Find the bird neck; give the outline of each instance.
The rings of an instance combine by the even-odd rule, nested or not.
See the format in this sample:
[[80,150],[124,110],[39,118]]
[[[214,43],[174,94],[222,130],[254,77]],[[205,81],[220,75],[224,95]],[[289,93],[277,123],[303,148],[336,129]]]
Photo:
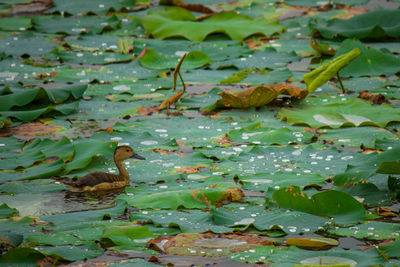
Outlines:
[[125,182],[129,182],[129,178],[130,178],[129,174],[125,168],[122,160],[116,160],[114,157],[115,164],[119,171],[119,175],[118,175],[121,179],[122,180],[127,181]]

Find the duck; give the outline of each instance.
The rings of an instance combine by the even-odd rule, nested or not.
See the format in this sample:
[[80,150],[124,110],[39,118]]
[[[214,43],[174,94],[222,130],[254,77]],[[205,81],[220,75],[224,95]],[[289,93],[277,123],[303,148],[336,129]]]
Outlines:
[[114,152],[114,156],[113,156],[115,164],[119,172],[118,174],[113,174],[105,172],[97,171],[89,173],[81,177],[74,181],[69,180],[68,182],[63,178],[53,177],[57,180],[61,181],[74,187],[78,187],[84,191],[95,191],[102,190],[115,189],[124,187],[129,184],[130,180],[130,176],[128,172],[123,165],[123,161],[130,158],[133,158],[141,160],[145,160],[145,158],[135,153],[131,147],[126,145],[116,147]]

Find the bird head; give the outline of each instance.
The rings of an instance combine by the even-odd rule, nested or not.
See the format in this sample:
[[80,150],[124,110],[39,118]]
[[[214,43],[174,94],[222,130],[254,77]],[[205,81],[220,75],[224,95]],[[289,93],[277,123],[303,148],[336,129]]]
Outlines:
[[142,160],[145,160],[145,158],[135,153],[131,147],[129,146],[119,146],[115,149],[114,154],[114,159],[117,160],[124,160],[130,158],[134,158]]

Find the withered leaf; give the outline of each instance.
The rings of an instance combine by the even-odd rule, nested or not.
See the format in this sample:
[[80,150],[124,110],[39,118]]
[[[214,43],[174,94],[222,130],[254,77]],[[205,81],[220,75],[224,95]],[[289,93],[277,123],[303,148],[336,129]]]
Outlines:
[[158,110],[162,110],[168,108],[169,108],[169,106],[177,102],[184,93],[184,91],[182,91],[166,99],[162,102],[158,108]]
[[223,97],[215,102],[215,108],[239,108],[260,107],[265,105],[271,102],[275,99],[281,94],[303,99],[307,96],[308,92],[306,89],[302,89],[287,83],[280,83],[278,84],[262,85],[250,88],[244,91],[236,93],[230,93],[225,91],[217,93]]

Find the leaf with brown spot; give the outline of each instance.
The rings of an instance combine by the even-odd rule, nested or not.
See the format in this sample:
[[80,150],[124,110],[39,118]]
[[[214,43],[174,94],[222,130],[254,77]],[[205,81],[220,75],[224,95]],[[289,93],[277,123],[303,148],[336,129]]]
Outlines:
[[231,202],[240,200],[244,195],[240,187],[233,183],[229,182],[220,182],[214,187],[201,185],[197,186],[193,185],[190,189],[177,186],[175,187],[171,185],[161,190],[146,191],[131,189],[127,190],[135,195],[122,194],[118,197],[122,199],[128,203],[128,205],[143,209],[145,208],[158,209],[176,209],[180,208],[197,209],[206,209],[213,205],[217,207],[227,204]]
[[385,103],[389,103],[383,94],[376,94],[365,91],[362,92],[360,92],[358,97],[362,99],[368,100],[372,102],[374,104],[380,104],[378,105]]
[[62,131],[64,128],[60,126],[44,124],[40,122],[34,122],[30,123],[27,123],[21,124],[17,127],[9,128],[0,132],[0,137],[13,136],[32,136],[45,135],[60,131]]
[[178,6],[186,9],[191,11],[205,13],[213,13],[215,12],[211,9],[203,5],[199,4],[190,4],[186,3],[181,0],[163,0],[159,3],[164,4]]
[[280,94],[287,95],[303,100],[307,96],[308,92],[306,89],[302,89],[287,83],[277,83],[279,84],[264,85],[256,86],[240,92],[236,93],[232,93],[224,91],[218,93],[222,98],[218,100],[214,103],[208,106],[203,108],[202,111],[207,112],[222,108],[236,108],[245,109],[251,107],[260,107],[265,105],[271,102],[277,98]]
[[346,12],[344,14],[340,14],[333,17],[340,19],[348,19],[354,16],[355,15],[357,15],[365,13],[368,11],[366,8],[362,8],[350,7],[351,8],[347,8],[341,9]]
[[262,246],[272,245],[273,241],[268,240],[268,237],[248,234],[225,234],[203,233],[184,233],[174,236],[160,237],[150,240],[147,245],[150,248],[172,255],[195,256],[219,257],[228,255],[234,252],[244,251],[255,247]]
[[39,0],[35,1],[26,1],[26,3],[20,3],[12,5],[12,6],[11,10],[4,9],[8,11],[0,13],[0,17],[17,16],[38,14],[54,6],[54,4],[52,0]]
[[184,173],[188,174],[193,173],[200,172],[200,168],[204,168],[208,166],[202,165],[195,165],[197,166],[184,167],[176,170],[175,173]]

